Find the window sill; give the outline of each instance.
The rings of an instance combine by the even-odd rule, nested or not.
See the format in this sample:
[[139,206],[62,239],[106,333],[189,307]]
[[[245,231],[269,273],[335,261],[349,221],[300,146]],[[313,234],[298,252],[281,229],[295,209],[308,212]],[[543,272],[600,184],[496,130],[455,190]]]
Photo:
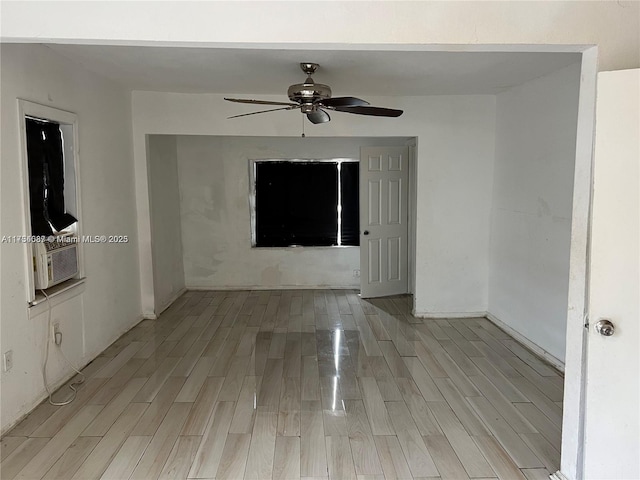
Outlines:
[[[58,305],[84,292],[84,285],[87,278],[69,279],[68,280],[48,289],[47,293],[51,307]],[[43,295],[41,291],[37,291],[34,300],[29,303],[28,309],[30,318],[32,318],[46,312],[49,307],[47,303],[47,298]]]
[[296,246],[298,245],[290,246],[275,246],[271,247],[267,246],[260,246],[252,245],[251,249],[262,250],[296,250],[300,249],[302,250],[306,249],[311,250],[341,249],[352,248],[359,248],[359,245],[346,245],[320,246]]

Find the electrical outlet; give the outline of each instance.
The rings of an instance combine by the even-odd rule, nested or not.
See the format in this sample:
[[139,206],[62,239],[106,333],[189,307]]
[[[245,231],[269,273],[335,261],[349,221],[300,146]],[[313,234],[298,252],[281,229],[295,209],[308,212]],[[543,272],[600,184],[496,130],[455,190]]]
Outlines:
[[8,372],[12,369],[13,365],[13,352],[14,351],[10,350],[3,354],[3,370],[4,372]]
[[360,270],[358,269],[354,269],[353,272],[353,277],[356,278],[360,278]]
[[53,338],[56,345],[60,346],[62,342],[62,333],[60,327],[60,325],[57,321],[53,326]]

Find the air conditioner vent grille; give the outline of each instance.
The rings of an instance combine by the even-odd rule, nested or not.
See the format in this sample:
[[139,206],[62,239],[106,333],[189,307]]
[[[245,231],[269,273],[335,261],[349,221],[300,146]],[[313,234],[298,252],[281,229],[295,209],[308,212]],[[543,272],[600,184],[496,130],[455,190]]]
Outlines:
[[77,248],[73,247],[51,253],[53,266],[53,282],[55,283],[71,277],[77,273],[78,269],[76,250]]

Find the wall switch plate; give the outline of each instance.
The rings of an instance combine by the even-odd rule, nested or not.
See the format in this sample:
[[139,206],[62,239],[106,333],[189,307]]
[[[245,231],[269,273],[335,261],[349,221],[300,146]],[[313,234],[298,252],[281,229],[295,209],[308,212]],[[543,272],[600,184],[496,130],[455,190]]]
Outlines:
[[3,354],[3,370],[4,372],[8,372],[12,369],[13,365],[13,352],[14,351],[10,350]]
[[353,277],[356,278],[360,278],[360,270],[358,269],[354,269],[353,272]]

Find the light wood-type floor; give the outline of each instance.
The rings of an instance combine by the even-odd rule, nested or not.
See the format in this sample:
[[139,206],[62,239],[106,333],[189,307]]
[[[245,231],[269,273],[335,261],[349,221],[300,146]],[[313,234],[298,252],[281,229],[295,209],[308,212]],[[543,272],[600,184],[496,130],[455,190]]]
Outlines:
[[563,378],[486,319],[420,320],[409,315],[409,296],[365,301],[352,291],[279,291],[187,292],[156,321],[145,320],[114,343],[85,369],[87,380],[72,405],[56,408],[44,402],[2,439],[1,479],[300,479],[364,479],[461,478],[544,479],[559,468]]

